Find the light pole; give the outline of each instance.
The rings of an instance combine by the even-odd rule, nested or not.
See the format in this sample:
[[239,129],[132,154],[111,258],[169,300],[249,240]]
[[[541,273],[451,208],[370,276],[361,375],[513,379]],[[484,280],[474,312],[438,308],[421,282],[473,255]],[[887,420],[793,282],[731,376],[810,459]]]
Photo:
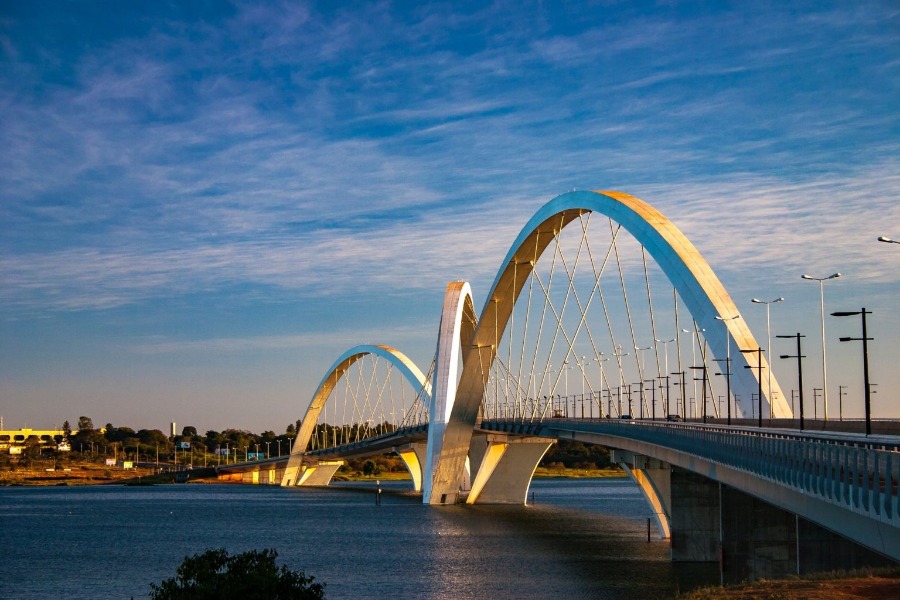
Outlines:
[[762,392],[762,354],[765,350],[761,348],[755,349],[741,349],[740,351],[745,354],[756,353],[758,354],[758,363],[756,367],[749,365],[745,365],[744,368],[751,369],[756,368],[758,371],[757,380],[758,378],[758,394],[757,398],[758,406],[757,416],[758,422],[758,428],[762,426],[761,404]]
[[842,400],[846,393],[844,390],[845,386],[840,385],[838,386],[839,390],[839,420],[842,421]]
[[665,407],[666,409],[664,419],[668,420],[670,413],[670,402],[669,398],[670,390],[670,376],[668,373],[664,376],[657,377],[661,380],[665,378],[666,386],[666,402]]
[[702,410],[703,423],[707,423],[707,367],[705,364],[701,366],[691,366],[691,370],[701,370],[702,374],[701,378],[693,377],[694,381],[702,381],[702,401],[703,405]]
[[[635,346],[638,358],[639,376],[639,380],[643,381],[644,374],[643,372],[645,368],[644,351],[652,349],[652,346],[644,347]],[[639,412],[642,412],[645,398],[644,395],[643,385],[641,385],[640,394],[640,403]]]
[[665,340],[655,339],[654,341],[658,343],[663,343],[664,347],[665,366],[664,371],[668,374],[668,353],[667,349],[668,343],[674,342],[676,338],[671,338],[673,339]]
[[[731,387],[730,383],[731,375],[730,343],[731,337],[727,322],[740,318],[740,314],[730,317],[722,317],[716,314],[715,319],[722,321],[725,328],[727,346],[725,364],[726,362],[726,369],[724,375],[726,378],[726,389],[727,424],[731,426]],[[722,362],[722,359],[714,359],[715,362]]]
[[830,313],[834,316],[842,317],[849,316],[861,315],[862,321],[862,338],[846,337],[839,337],[840,342],[855,341],[862,341],[863,345],[864,397],[865,406],[866,436],[871,435],[871,391],[869,381],[868,356],[868,346],[867,342],[875,339],[867,337],[866,314],[873,314],[864,307],[859,311],[842,311]]
[[[785,300],[782,296],[773,300],[768,301],[764,301],[757,298],[752,298],[750,302],[766,305],[767,327],[767,346],[771,348],[770,308],[771,304],[782,302]],[[771,365],[768,370],[767,393],[768,402],[770,407],[769,419],[773,418],[774,412],[771,383],[772,373]]]
[[777,338],[787,339],[796,338],[797,344],[797,351],[796,355],[780,355],[780,359],[796,358],[798,362],[798,376],[799,398],[800,428],[801,432],[804,428],[804,415],[803,392],[802,367],[802,358],[804,358],[801,351],[801,338],[806,337],[798,333],[794,335],[776,335]]
[[841,277],[841,273],[837,272],[826,277],[820,278],[813,277],[807,274],[801,275],[801,279],[816,281],[819,283],[820,291],[821,324],[822,338],[823,390],[824,420],[828,421],[827,384],[827,369],[826,348],[824,298],[824,282]]
[[656,386],[656,379],[649,379],[644,381],[651,384],[651,419],[656,420],[655,406],[656,402],[655,396]]
[[877,239],[878,241],[887,243],[900,244],[900,241],[894,240],[890,238],[883,236],[879,236]]
[[[604,374],[603,363],[609,360],[609,358],[598,358],[597,360],[600,370],[600,379],[598,397],[599,417],[602,418],[603,417],[602,406],[602,397],[604,378]],[[600,352],[598,356],[602,357],[604,353]]]
[[822,388],[813,388],[813,400],[814,416],[814,420],[817,420],[817,402],[820,392],[822,392]]
[[687,420],[688,416],[687,412],[686,399],[686,392],[685,385],[686,373],[683,369],[682,371],[676,372],[671,373],[671,375],[678,375],[680,378],[682,406],[682,415],[683,419]]
[[619,416],[622,417],[621,408],[621,389],[624,385],[624,375],[621,358],[629,355],[629,353],[621,353],[622,348],[621,345],[617,345],[616,350],[612,356],[616,357],[616,361],[620,377],[620,384],[617,393],[619,399],[617,405]]
[[[692,351],[692,365],[696,364],[696,349],[699,344],[699,337],[697,340],[697,344],[693,343],[695,342],[693,335],[690,336]],[[696,321],[695,324],[695,330],[691,330],[683,328],[680,331],[684,333],[691,334],[698,334],[706,330],[702,328],[698,329],[696,327]],[[693,392],[695,399],[697,395],[696,384],[697,379],[694,379],[693,386]],[[680,341],[679,346],[680,348]],[[704,362],[705,364],[705,357]]]

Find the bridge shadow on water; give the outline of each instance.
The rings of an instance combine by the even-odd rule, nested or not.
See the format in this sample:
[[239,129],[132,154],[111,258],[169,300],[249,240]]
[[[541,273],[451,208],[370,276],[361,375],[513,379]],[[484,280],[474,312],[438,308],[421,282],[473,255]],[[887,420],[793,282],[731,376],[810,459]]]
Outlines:
[[[605,481],[599,487],[587,482],[536,482],[538,505],[525,506],[466,506],[422,507],[421,497],[389,483],[382,483],[385,492],[376,512],[396,523],[406,509],[417,512],[415,546],[405,549],[416,555],[400,559],[403,563],[421,564],[426,570],[417,576],[437,578],[423,583],[420,597],[437,597],[442,589],[457,598],[557,598],[561,597],[610,599],[627,598],[671,598],[678,592],[720,582],[717,564],[673,564],[669,557],[669,542],[660,540],[654,523],[649,544],[647,540],[646,504],[629,480]],[[335,484],[341,491],[367,495],[375,507],[374,483]],[[558,495],[560,484],[570,488]]]

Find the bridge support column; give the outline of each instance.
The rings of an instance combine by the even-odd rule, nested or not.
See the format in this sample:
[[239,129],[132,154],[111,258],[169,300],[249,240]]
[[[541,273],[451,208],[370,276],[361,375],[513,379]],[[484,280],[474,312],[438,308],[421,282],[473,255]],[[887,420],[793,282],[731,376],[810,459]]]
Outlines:
[[525,504],[532,477],[539,462],[549,448],[556,442],[552,439],[535,437],[521,438],[513,438],[501,435],[491,434],[483,436],[473,436],[470,448],[470,463],[478,466],[470,491],[466,500],[466,504]]
[[344,461],[322,461],[316,464],[304,466],[298,480],[294,485],[299,486],[327,486],[334,474],[340,467]]
[[728,583],[834,570],[895,565],[894,562],[816,524],[728,486],[722,484],[722,581]]
[[396,454],[400,457],[412,477],[414,487],[414,491],[418,492],[422,491],[423,471],[423,465],[425,464],[427,453],[427,445],[424,443],[415,443],[394,449]]
[[669,539],[671,535],[670,523],[671,517],[671,466],[667,463],[649,457],[620,450],[611,450],[611,462],[618,464],[638,486],[653,511],[659,534],[662,539]]
[[282,476],[281,485],[288,487],[298,484],[299,479],[302,477],[303,469],[303,461],[302,454],[292,452],[289,457]]
[[718,482],[677,467],[673,467],[670,474],[671,490],[671,559],[676,562],[719,562],[720,550],[720,491]]

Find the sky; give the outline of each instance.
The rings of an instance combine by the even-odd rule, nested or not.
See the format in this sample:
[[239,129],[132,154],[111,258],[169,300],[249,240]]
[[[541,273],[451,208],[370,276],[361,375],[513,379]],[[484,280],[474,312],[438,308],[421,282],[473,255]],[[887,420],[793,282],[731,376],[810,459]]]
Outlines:
[[[167,430],[169,424],[279,432],[303,415],[316,385],[337,355],[360,342],[397,346],[426,371],[433,355],[444,289],[449,281],[469,280],[479,309],[511,242],[534,212],[553,197],[573,189],[615,189],[635,195],[660,209],[692,240],[722,281],[758,339],[766,336],[765,310],[749,298],[786,298],[771,309],[773,334],[805,333],[808,387],[821,382],[819,286],[799,276],[843,275],[825,285],[826,311],[868,309],[874,417],[900,417],[900,245],[876,242],[879,235],[900,239],[900,6],[889,0],[782,2],[44,2],[1,0],[0,15],[0,408],[5,428],[52,427],[85,415],[102,424]],[[862,416],[862,344],[838,342],[837,336],[860,336],[860,320],[827,317],[829,386],[848,385],[845,414]],[[786,389],[797,375],[783,360],[772,371]]]

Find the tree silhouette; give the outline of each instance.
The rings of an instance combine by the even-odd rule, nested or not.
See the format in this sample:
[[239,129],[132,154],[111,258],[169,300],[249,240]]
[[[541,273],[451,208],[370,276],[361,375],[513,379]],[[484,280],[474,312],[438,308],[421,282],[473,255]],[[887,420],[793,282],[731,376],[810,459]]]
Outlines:
[[302,571],[293,571],[284,566],[279,567],[274,563],[278,553],[273,549],[245,552],[232,556],[224,549],[208,549],[201,554],[185,558],[177,570],[175,577],[164,580],[158,585],[151,583],[150,600],[217,600],[227,598],[239,598],[243,600],[322,600],[324,596],[324,584],[314,583],[314,577],[306,577]]

